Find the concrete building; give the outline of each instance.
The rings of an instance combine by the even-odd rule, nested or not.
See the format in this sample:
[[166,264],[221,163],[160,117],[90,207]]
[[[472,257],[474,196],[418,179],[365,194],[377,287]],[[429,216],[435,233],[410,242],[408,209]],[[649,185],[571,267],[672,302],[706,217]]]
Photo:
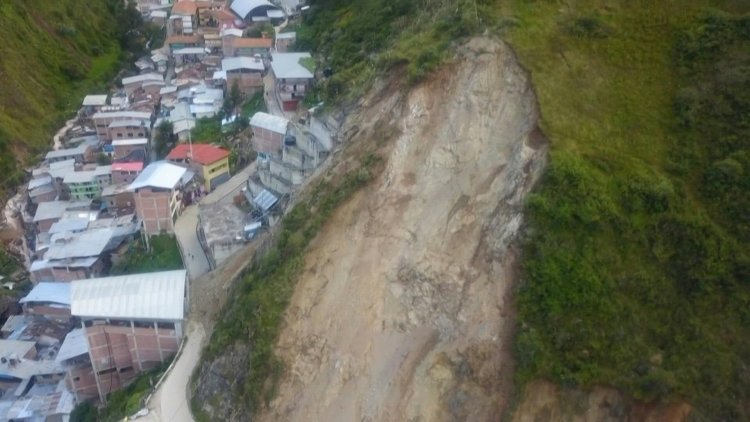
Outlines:
[[95,141],[86,141],[73,148],[53,150],[48,152],[45,156],[45,161],[50,164],[64,161],[73,160],[77,163],[93,162],[96,158],[98,150],[98,143]]
[[[112,140],[110,129],[110,125],[116,121],[138,121],[140,124],[136,127],[141,127],[140,122],[144,122],[145,129],[150,129],[151,118],[153,113],[149,112],[135,111],[105,111],[96,113],[92,116],[92,120],[95,126],[99,141],[108,141]],[[147,137],[146,133],[140,136],[133,132],[129,135],[127,131],[121,131],[122,138],[130,138]]]
[[270,50],[273,45],[273,40],[270,38],[244,38],[230,37],[228,42],[222,44],[224,56],[229,57],[236,56],[253,57],[258,55],[266,59],[270,54]]
[[19,300],[25,314],[30,315],[38,315],[52,320],[69,321],[71,317],[70,304],[70,283],[48,282],[41,282],[36,285],[27,295]]
[[111,165],[99,166],[92,170],[78,171],[67,173],[63,180],[65,191],[70,199],[75,201],[80,200],[99,198],[103,188],[111,184]]
[[176,50],[189,47],[204,47],[204,41],[202,36],[196,35],[173,35],[166,38],[165,43],[170,49],[170,53]]
[[141,153],[144,157],[148,157],[149,153],[149,143],[148,139],[144,137],[139,138],[113,139],[112,143],[113,151],[113,160],[120,160],[132,155],[135,151],[141,151]]
[[126,119],[122,120],[115,120],[107,126],[108,139],[113,141],[117,140],[134,139],[140,139],[149,137],[150,120],[146,119]]
[[296,42],[296,32],[283,32],[276,34],[275,44],[275,48],[276,52],[281,53],[289,52],[291,48]]
[[242,92],[249,95],[262,90],[264,85],[263,80],[263,73],[265,69],[263,62],[260,58],[252,57],[231,57],[222,59],[221,66],[226,75],[226,79],[227,87],[231,88],[236,83]]
[[188,175],[187,169],[183,167],[164,161],[158,161],[148,165],[129,186],[130,190],[134,192],[134,198],[138,217],[142,222],[142,229],[146,235],[158,234],[162,232],[173,233],[174,223],[183,210],[182,193],[183,187],[192,175]]
[[85,330],[82,328],[78,328],[69,332],[65,338],[56,357],[55,361],[64,368],[65,374],[65,381],[68,388],[74,395],[78,403],[99,398],[99,390],[97,386],[97,379],[95,375],[89,354]]
[[311,55],[308,53],[272,53],[271,67],[274,80],[275,91],[285,111],[292,111],[296,110],[298,104],[304,97],[313,81],[314,77],[312,70],[307,68],[305,64],[311,62]]
[[262,160],[268,158],[269,155],[275,155],[281,157],[283,143],[290,124],[288,119],[263,112],[257,112],[250,120],[250,125],[253,133],[252,142],[253,149],[258,153],[258,157]]
[[187,165],[202,179],[204,188],[208,193],[221,184],[230,179],[229,164],[229,158],[230,152],[225,149],[208,144],[179,144],[165,157],[169,161],[176,163]]
[[[142,372],[152,368],[176,354],[184,332],[183,326],[188,295],[186,270],[177,270],[73,281],[71,285],[71,309],[73,316],[80,319],[99,399],[104,403],[108,394],[126,386]],[[74,380],[70,384],[81,394],[91,390],[91,384],[80,382],[77,386]],[[85,373],[84,365],[78,364],[77,373]],[[77,356],[84,349],[78,345],[76,352]]]
[[144,166],[142,162],[116,162],[111,165],[112,171],[112,184],[131,184],[142,171]]
[[124,89],[126,94],[130,96],[137,90],[143,87],[143,85],[149,82],[157,82],[164,83],[163,75],[156,73],[148,73],[146,74],[142,74],[130,77],[126,77],[121,80]]
[[211,268],[215,268],[247,243],[244,231],[245,223],[245,214],[233,204],[223,204],[218,202],[199,206],[199,235],[205,240],[205,244],[208,248],[209,258],[212,262]]
[[107,106],[108,94],[103,94],[101,95],[89,95],[85,96],[78,114],[79,120],[84,124],[89,123],[91,117],[94,113],[99,112],[102,108]]
[[84,200],[82,201],[52,201],[40,203],[38,206],[33,219],[37,233],[43,233],[48,232],[52,225],[62,218],[66,211],[87,211],[91,209],[91,200]]

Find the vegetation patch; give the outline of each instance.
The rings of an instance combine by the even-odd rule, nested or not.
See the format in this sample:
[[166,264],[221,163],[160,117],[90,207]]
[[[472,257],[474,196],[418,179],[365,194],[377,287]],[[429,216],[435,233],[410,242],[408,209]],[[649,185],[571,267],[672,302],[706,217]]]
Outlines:
[[744,404],[750,399],[750,307],[748,223],[748,163],[750,96],[750,21],[738,2],[706,1],[613,3],[605,7],[594,1],[575,2],[561,9],[557,3],[515,1],[497,9],[511,15],[519,24],[505,32],[524,65],[530,68],[542,111],[542,128],[553,143],[549,168],[527,204],[529,228],[524,250],[523,280],[518,290],[520,327],[517,341],[518,383],[545,377],[565,386],[611,385],[642,401],[685,399],[693,403],[695,420],[746,420],[750,417]]
[[418,82],[449,57],[451,44],[472,33],[476,33],[484,27],[481,17],[490,7],[486,2],[443,0],[357,0],[353,1],[335,0],[319,0],[312,5],[311,9],[303,14],[303,21],[297,28],[296,48],[301,51],[310,50],[315,52],[321,67],[331,69],[333,75],[324,81],[317,92],[319,99],[331,103],[355,99],[362,95],[377,75],[384,74],[398,66],[406,66],[409,84]]
[[91,0],[83,8],[77,0],[42,1],[9,0],[0,2],[0,25],[4,36],[0,51],[0,148],[0,194],[5,194],[24,179],[22,167],[32,159],[41,155],[50,147],[52,135],[65,119],[74,115],[84,95],[97,91],[104,92],[120,66],[132,62],[135,57],[147,51],[144,46],[149,40],[158,41],[163,31],[157,27],[144,23],[139,12],[121,0]]
[[89,402],[85,402],[77,406],[71,414],[71,422],[108,422],[121,421],[134,414],[144,406],[144,401],[155,385],[171,363],[171,359],[168,359],[155,368],[140,375],[129,385],[125,388],[117,391],[108,396],[106,405],[98,409]]
[[[238,342],[248,343],[250,352],[250,367],[242,369],[246,380],[233,394],[237,405],[249,413],[257,411],[261,402],[272,399],[282,368],[282,363],[275,355],[273,350],[279,333],[281,321],[304,263],[304,250],[339,205],[370,181],[380,159],[373,155],[369,155],[360,162],[359,169],[319,184],[283,218],[282,225],[273,245],[265,255],[251,266],[247,272],[233,287],[233,292],[202,356],[203,363],[212,360]],[[194,414],[202,414],[199,403],[193,401]]]
[[173,270],[184,268],[182,259],[176,237],[166,234],[150,236],[149,241],[150,250],[146,248],[142,238],[131,243],[128,250],[125,255],[123,261],[114,265],[111,270],[111,275],[118,275],[135,274],[149,272]]

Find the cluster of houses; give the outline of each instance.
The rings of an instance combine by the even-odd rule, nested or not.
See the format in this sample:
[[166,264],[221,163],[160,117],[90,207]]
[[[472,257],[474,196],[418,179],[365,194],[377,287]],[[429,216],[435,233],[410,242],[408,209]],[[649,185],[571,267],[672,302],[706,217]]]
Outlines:
[[[246,96],[264,92],[265,100],[276,105],[274,114],[259,112],[249,118],[252,147],[257,154],[256,170],[242,190],[253,211],[230,204],[206,204],[199,207],[198,237],[213,266],[227,258],[272,218],[283,197],[300,187],[332,150],[332,139],[309,112],[300,120],[297,110],[315,78],[309,53],[294,52],[295,32],[271,33],[257,31],[282,22],[286,15],[282,8],[265,0],[199,1],[137,0],[136,5],[144,17],[165,26],[168,35],[164,46],[135,62],[140,74],[123,77],[118,91],[85,96],[73,125],[31,173],[24,216],[30,279],[34,287],[20,302],[20,313],[10,316],[2,327],[0,343],[0,420],[65,420],[75,404],[88,400],[105,402],[108,395],[175,354],[182,339],[188,289],[186,270],[109,277],[111,267],[122,259],[135,238],[173,232],[177,219],[185,208],[230,179],[229,149],[191,139],[197,119],[218,115],[230,90],[238,89]],[[157,159],[153,142],[163,121],[170,121],[177,143],[164,158]],[[231,124],[239,116],[228,116],[221,124]]]

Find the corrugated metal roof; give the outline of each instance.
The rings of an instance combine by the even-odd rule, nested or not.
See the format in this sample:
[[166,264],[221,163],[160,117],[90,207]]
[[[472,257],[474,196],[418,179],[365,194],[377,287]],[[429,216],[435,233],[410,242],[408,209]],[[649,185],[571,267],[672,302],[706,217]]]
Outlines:
[[89,95],[85,96],[82,105],[85,106],[101,106],[106,105],[108,96],[106,93],[102,95]]
[[186,274],[185,270],[166,271],[80,280],[71,282],[71,304],[72,314],[79,317],[136,319],[153,320],[166,320],[175,321],[184,319],[184,303]]
[[282,117],[273,115],[263,112],[258,112],[250,119],[250,125],[269,130],[276,133],[286,134],[288,124],[290,121]]
[[107,118],[118,119],[125,118],[150,120],[152,114],[148,112],[128,111],[112,111],[110,112],[98,112],[92,115],[92,119]]
[[165,161],[158,161],[150,164],[145,168],[131,184],[129,190],[136,190],[145,187],[154,187],[159,188],[170,189],[174,189],[187,170],[184,167],[178,166]]
[[222,59],[221,66],[222,70],[228,72],[243,69],[247,69],[261,71],[265,70],[262,60],[257,60],[251,57],[231,57]]
[[89,218],[69,218],[67,219],[61,219],[60,221],[56,222],[50,227],[49,232],[51,234],[66,232],[73,232],[85,230],[88,226],[89,222]]
[[20,303],[37,302],[50,302],[70,306],[71,302],[70,291],[70,283],[60,282],[41,282],[34,287],[27,295],[19,300]]
[[240,18],[246,19],[248,15],[255,9],[262,7],[275,9],[279,9],[275,5],[265,0],[234,0],[230,6],[231,10],[235,12]]
[[125,146],[140,145],[144,145],[148,143],[148,139],[146,138],[137,138],[135,139],[125,139],[113,140],[112,143],[113,146]]
[[50,159],[64,157],[72,157],[77,155],[81,155],[85,153],[87,149],[97,146],[98,141],[86,141],[76,147],[68,149],[61,149],[49,151],[45,156],[46,159]]
[[254,198],[253,202],[264,212],[268,211],[278,200],[272,193],[265,189],[264,189]]
[[82,209],[88,209],[92,201],[78,201],[74,202],[68,201],[55,201],[43,202],[39,204],[33,219],[34,222],[55,218],[60,218],[67,210]]
[[158,81],[163,82],[163,76],[159,74],[153,73],[148,74],[143,74],[130,77],[122,78],[122,85],[126,85],[136,83],[140,83],[148,81]]
[[312,79],[314,76],[309,70],[300,64],[300,60],[302,59],[311,57],[310,53],[272,53],[271,67],[276,78],[289,78]]
[[85,333],[83,328],[77,328],[67,334],[61,346],[55,359],[55,362],[60,363],[64,362],[66,360],[88,353],[88,345],[86,339]]
[[277,33],[276,35],[276,39],[291,39],[296,38],[296,32],[283,32],[281,33]]

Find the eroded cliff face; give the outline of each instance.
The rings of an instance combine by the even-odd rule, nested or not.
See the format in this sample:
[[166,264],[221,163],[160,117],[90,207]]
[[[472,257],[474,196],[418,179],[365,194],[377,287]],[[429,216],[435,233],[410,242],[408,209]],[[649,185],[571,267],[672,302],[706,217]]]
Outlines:
[[537,127],[537,105],[527,77],[506,45],[494,40],[475,39],[462,48],[458,60],[430,80],[407,93],[389,92],[370,99],[350,121],[348,136],[355,142],[383,134],[394,134],[384,147],[385,169],[377,179],[338,210],[313,243],[306,256],[304,273],[297,285],[276,350],[287,369],[276,396],[261,417],[265,420],[305,421],[316,420],[498,420],[508,400],[512,383],[511,334],[513,323],[510,296],[517,256],[513,246],[521,224],[523,199],[539,175],[546,157],[546,143]]

